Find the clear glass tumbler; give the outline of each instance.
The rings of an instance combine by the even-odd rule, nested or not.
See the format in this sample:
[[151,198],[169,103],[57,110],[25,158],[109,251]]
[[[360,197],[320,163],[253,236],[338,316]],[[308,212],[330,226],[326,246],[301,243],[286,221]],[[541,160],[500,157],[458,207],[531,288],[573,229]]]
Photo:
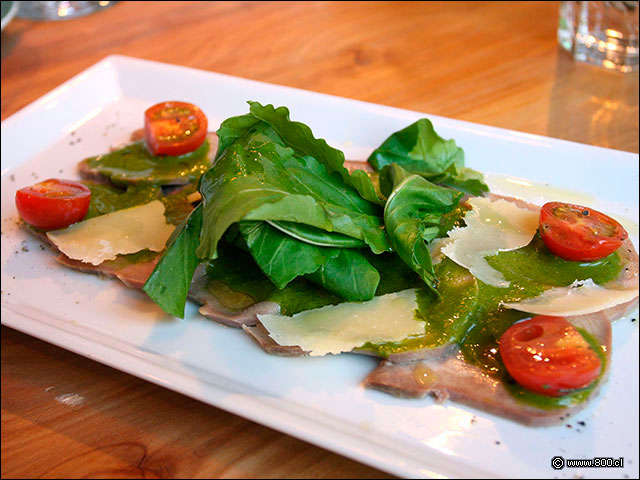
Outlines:
[[638,1],[562,1],[560,7],[559,23],[557,35],[559,44],[572,54],[575,60],[622,72],[631,72],[638,71],[638,53],[639,49],[638,34],[638,22],[639,14]]
[[18,16],[35,20],[63,20],[75,18],[99,11],[116,3],[115,1],[21,1],[19,4]]

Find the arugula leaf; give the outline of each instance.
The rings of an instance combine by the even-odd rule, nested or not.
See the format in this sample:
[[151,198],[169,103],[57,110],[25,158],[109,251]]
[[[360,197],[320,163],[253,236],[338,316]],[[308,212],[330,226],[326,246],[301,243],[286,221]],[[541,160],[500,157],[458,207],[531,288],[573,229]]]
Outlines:
[[[214,165],[201,179],[200,188],[204,200],[203,231],[197,253],[200,258],[215,258],[217,245],[223,234],[233,223],[244,220],[283,221],[305,224],[330,232],[337,232],[363,241],[376,253],[389,250],[390,246],[384,232],[378,207],[360,198],[357,192],[343,182],[339,176],[330,174],[322,163],[311,157],[297,158],[294,150],[278,143],[280,136],[265,122],[250,123],[245,118],[242,122],[252,125],[241,135],[238,129],[233,130],[233,143],[223,136],[221,142],[228,145],[224,151],[220,151]],[[241,121],[235,117],[230,121],[235,124]]]
[[[426,119],[421,119],[411,125],[393,134],[379,147],[371,154],[368,160],[376,171],[380,171],[384,166],[396,163],[411,173],[417,174],[434,183],[446,185],[474,195],[480,195],[489,190],[480,172],[464,167],[464,151],[452,140],[445,140],[436,133],[430,120]],[[381,179],[381,191],[385,192]]]
[[361,240],[338,233],[334,232],[330,232],[314,227],[299,223],[280,221],[267,221],[270,225],[284,233],[298,240],[314,245],[328,247],[351,248],[359,248],[366,247],[366,243]]
[[297,277],[306,275],[306,278],[349,301],[359,301],[370,300],[374,296],[380,280],[380,274],[358,250],[316,246],[299,241],[283,233],[264,222],[244,222],[237,223],[239,232],[256,263],[262,271],[274,284],[279,289],[283,289]]
[[427,244],[439,235],[441,217],[455,207],[463,196],[461,192],[436,185],[415,174],[409,172],[395,163],[384,167],[380,174],[381,182],[392,187],[384,212],[384,220],[390,241],[394,250],[421,278],[436,293],[436,278],[429,250]]
[[312,273],[318,270],[322,264],[338,254],[338,249],[319,247],[299,241],[277,230],[265,222],[245,222],[238,223],[239,230],[249,251],[262,271],[274,284],[278,289],[282,289],[290,282],[297,277]]
[[289,110],[285,107],[276,108],[272,105],[262,105],[256,102],[249,101],[251,115],[270,124],[287,145],[293,149],[298,156],[311,156],[323,163],[330,173],[337,172],[342,178],[344,183],[356,189],[363,199],[380,205],[384,205],[384,200],[380,198],[369,176],[363,170],[357,170],[350,174],[344,166],[344,153],[328,145],[324,139],[316,139],[308,126],[302,123],[290,121]]
[[202,204],[199,204],[191,213],[187,219],[174,232],[168,242],[168,247],[143,287],[148,296],[166,312],[177,317],[184,318],[184,311],[189,289],[195,270],[201,261],[195,253],[202,227]]
[[380,282],[380,274],[359,250],[353,249],[338,249],[338,255],[329,259],[315,272],[306,277],[310,280],[339,295],[349,301],[366,301],[373,298]]

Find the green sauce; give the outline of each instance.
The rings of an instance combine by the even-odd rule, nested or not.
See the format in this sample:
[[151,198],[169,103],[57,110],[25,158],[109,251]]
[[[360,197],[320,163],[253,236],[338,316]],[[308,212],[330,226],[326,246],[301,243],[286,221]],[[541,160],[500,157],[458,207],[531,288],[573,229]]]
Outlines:
[[84,220],[94,217],[114,212],[123,209],[146,204],[158,198],[161,192],[160,187],[148,185],[149,186],[140,186],[130,185],[125,189],[121,189],[113,185],[90,182],[83,182],[91,191],[91,198],[89,210]]
[[158,185],[181,183],[189,183],[197,181],[210,166],[207,154],[209,150],[209,144],[207,139],[200,147],[189,153],[177,156],[155,156],[149,152],[143,141],[138,141],[112,152],[84,160],[90,168],[94,169],[117,184],[127,184],[134,183]]
[[121,267],[125,267],[129,265],[141,263],[145,263],[151,261],[157,257],[162,254],[159,252],[154,252],[150,250],[143,250],[138,252],[130,254],[118,255],[116,259],[112,260],[105,260],[104,265],[108,264],[114,266]]
[[[498,349],[498,340],[509,327],[517,321],[532,315],[500,306],[502,302],[513,302],[537,296],[547,289],[554,287],[568,286],[576,279],[593,278],[596,283],[603,284],[616,278],[622,269],[620,257],[616,252],[604,259],[592,262],[569,262],[554,256],[548,252],[540,238],[536,236],[530,245],[514,251],[500,253],[486,259],[512,283],[508,288],[496,288],[478,281],[479,295],[473,322],[460,342],[460,347],[465,361],[479,367],[487,374],[501,380],[515,397],[524,402],[540,408],[561,408],[584,401],[597,383],[579,391],[559,397],[550,397],[533,393],[520,386],[508,375],[500,357]],[[603,360],[603,368],[605,358],[601,346],[585,331],[580,332]]]
[[591,262],[582,262],[565,260],[551,254],[537,233],[528,246],[513,251],[501,252],[496,255],[486,257],[487,262],[494,268],[502,273],[507,280],[525,285],[530,284],[558,287],[570,285],[574,280],[585,280],[591,277],[596,284],[605,284],[617,277],[622,267],[619,255],[615,252],[605,258]]
[[[364,349],[373,351],[383,357],[424,348],[435,348],[450,343],[458,343],[465,361],[482,369],[484,373],[502,381],[513,395],[521,401],[545,409],[564,407],[584,401],[596,385],[597,381],[587,388],[559,397],[550,397],[533,393],[518,385],[507,373],[498,351],[498,340],[507,329],[516,322],[532,315],[503,307],[502,302],[514,302],[538,296],[549,288],[571,285],[575,280],[591,278],[598,284],[604,284],[616,278],[622,269],[620,256],[616,253],[595,262],[569,262],[550,254],[537,235],[529,245],[517,250],[499,253],[486,259],[490,265],[500,271],[511,284],[506,288],[498,288],[485,284],[474,277],[464,268],[445,257],[435,268],[439,281],[438,289],[442,296],[439,300],[427,288],[418,291],[416,316],[425,321],[425,335],[396,342],[364,345]],[[603,360],[603,367],[605,358],[602,348],[586,331],[580,332]]]
[[447,236],[447,233],[455,227],[461,228],[461,227],[465,226],[464,217],[471,207],[468,203],[461,203],[453,209],[442,216],[440,220],[438,236],[439,238],[443,238]]
[[418,309],[415,316],[425,321],[425,335],[421,336],[408,338],[399,342],[389,342],[378,344],[366,343],[362,349],[372,351],[385,358],[392,354],[396,354],[426,348],[435,348],[453,342],[458,342],[466,331],[469,323],[473,318],[478,300],[478,281],[465,269],[447,258],[435,266],[436,274],[440,280],[439,289],[441,297],[436,297],[428,288],[421,288],[417,293]]
[[175,225],[181,224],[188,216],[193,209],[193,205],[188,201],[187,197],[198,190],[195,182],[181,188],[175,192],[160,197],[165,207],[165,216],[168,223]]
[[187,199],[188,195],[196,191],[196,184],[191,184],[167,195],[163,195],[161,187],[152,185],[128,185],[125,190],[113,185],[85,181],[84,183],[91,191],[92,195],[88,212],[84,219],[86,219],[110,213],[123,209],[145,204],[157,199],[161,200],[165,207],[165,216],[169,224],[178,225],[185,219],[193,208]]

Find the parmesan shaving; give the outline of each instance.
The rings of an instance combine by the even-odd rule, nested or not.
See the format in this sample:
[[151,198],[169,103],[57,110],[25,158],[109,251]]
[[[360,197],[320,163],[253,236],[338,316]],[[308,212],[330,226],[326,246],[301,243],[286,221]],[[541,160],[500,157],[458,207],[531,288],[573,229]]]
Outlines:
[[113,260],[120,254],[127,254],[134,253],[147,249],[154,251],[162,251],[165,247],[166,242],[174,230],[174,226],[167,224],[164,214],[164,205],[157,199],[148,204],[121,210],[76,223],[64,229],[48,232],[47,236],[58,249],[70,258],[94,265],[98,265],[107,260]]
[[458,264],[466,268],[477,278],[487,284],[497,287],[508,287],[510,283],[504,277],[501,273],[490,266],[484,257],[503,251],[515,250],[529,244],[537,231],[539,220],[539,213],[525,208],[521,208],[513,203],[502,199],[495,201],[481,197],[475,197],[468,200],[473,209],[464,217],[466,227],[456,228],[449,232],[449,238],[441,249],[441,253],[445,255]]
[[592,279],[582,281],[575,281],[571,286],[553,288],[534,298],[512,303],[504,303],[503,305],[508,308],[539,315],[564,316],[571,316],[588,314],[598,312],[632,300],[638,296],[638,288],[619,289],[607,288],[595,284]]
[[410,336],[424,334],[425,322],[415,318],[414,312],[417,308],[415,288],[377,297],[369,301],[360,303],[345,303],[302,312],[290,317],[278,315],[258,315],[258,319],[269,332],[270,336],[281,346],[299,346],[313,357],[350,351],[368,342],[375,343],[402,340]]

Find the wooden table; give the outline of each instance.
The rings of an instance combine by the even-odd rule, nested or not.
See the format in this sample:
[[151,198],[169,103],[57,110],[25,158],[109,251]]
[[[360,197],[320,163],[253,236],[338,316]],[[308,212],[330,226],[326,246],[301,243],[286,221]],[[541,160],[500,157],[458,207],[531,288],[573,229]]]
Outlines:
[[[370,2],[285,2],[121,2],[99,13],[70,21],[45,23],[15,19],[2,31],[1,114],[2,120],[109,54],[120,54],[177,64],[526,132],[638,153],[638,74],[623,75],[576,63],[556,45],[557,2]],[[2,326],[2,477],[193,477],[388,478],[387,474],[65,351]]]

